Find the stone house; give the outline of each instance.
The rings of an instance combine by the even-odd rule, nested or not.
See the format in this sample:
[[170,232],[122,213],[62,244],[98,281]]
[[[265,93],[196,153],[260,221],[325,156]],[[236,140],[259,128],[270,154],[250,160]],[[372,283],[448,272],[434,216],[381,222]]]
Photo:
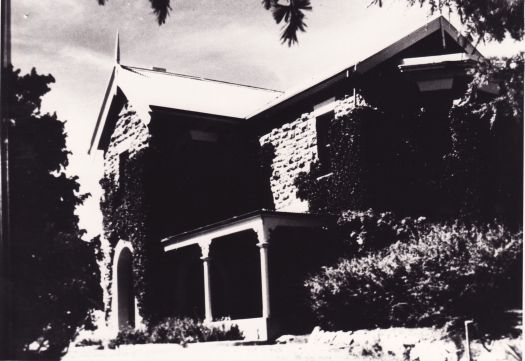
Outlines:
[[[138,185],[136,199],[129,202],[127,209],[141,202],[142,195],[148,194],[148,225],[136,224],[134,229],[147,227],[147,244],[161,250],[155,263],[162,264],[157,270],[156,309],[161,316],[190,316],[213,322],[236,323],[247,339],[269,340],[282,332],[291,332],[312,326],[303,312],[305,300],[297,284],[311,268],[324,259],[329,237],[326,231],[334,220],[309,213],[309,203],[298,198],[294,180],[299,172],[307,172],[313,162],[321,162],[325,178],[331,175],[330,165],[324,160],[329,146],[326,136],[327,123],[336,116],[347,113],[362,101],[360,93],[381,101],[384,106],[398,107],[401,99],[415,103],[437,98],[453,99],[468,80],[467,69],[482,56],[445,18],[439,17],[382,50],[329,76],[294,92],[284,92],[172,73],[160,68],[147,69],[120,64],[118,44],[115,63],[92,138],[90,152],[104,152],[105,177],[112,180],[106,191],[126,191],[136,183],[126,185],[125,178],[138,179],[129,169],[130,164],[148,178]],[[137,250],[131,236],[123,232],[113,236],[108,305],[110,326],[115,332],[126,325],[137,326],[140,322],[133,262]],[[137,158],[149,148],[154,156]],[[118,217],[120,207],[104,217]],[[106,222],[106,234],[115,223]]]

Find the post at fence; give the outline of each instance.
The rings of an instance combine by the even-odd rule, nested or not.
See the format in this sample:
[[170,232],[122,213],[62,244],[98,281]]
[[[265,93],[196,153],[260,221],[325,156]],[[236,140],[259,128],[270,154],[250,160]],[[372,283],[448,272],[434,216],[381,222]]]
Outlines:
[[465,360],[467,361],[471,361],[470,346],[469,329],[469,325],[474,322],[472,320],[468,320],[464,322],[465,326],[465,353],[466,355]]

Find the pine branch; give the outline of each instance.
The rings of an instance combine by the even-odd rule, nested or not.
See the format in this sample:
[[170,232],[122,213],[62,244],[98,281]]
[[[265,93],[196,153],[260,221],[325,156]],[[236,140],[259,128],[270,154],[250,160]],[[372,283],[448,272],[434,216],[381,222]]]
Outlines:
[[266,10],[270,10],[271,8],[277,4],[277,0],[262,0],[262,3],[264,7]]
[[297,35],[298,31],[305,32],[307,26],[304,20],[305,16],[304,12],[312,10],[310,0],[290,0],[287,5],[280,4],[276,1],[262,1],[266,8],[267,3],[271,3],[270,6],[273,17],[277,24],[283,22],[285,23],[281,37],[282,43],[286,43],[290,46],[298,42]]
[[171,11],[170,0],[149,0],[151,4],[151,6],[159,24],[160,25],[164,24]]
[[[154,14],[157,19],[158,24],[161,25],[165,23],[167,18],[170,14],[170,12],[172,9],[170,5],[170,0],[149,0]],[[106,4],[108,0],[97,0],[99,5],[103,5],[102,6]]]

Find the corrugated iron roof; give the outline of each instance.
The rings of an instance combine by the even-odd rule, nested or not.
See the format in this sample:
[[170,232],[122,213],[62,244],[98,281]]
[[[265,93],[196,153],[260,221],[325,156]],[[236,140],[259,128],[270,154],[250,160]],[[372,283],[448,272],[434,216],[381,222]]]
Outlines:
[[386,60],[429,35],[441,30],[443,37],[446,33],[456,41],[472,59],[483,58],[473,45],[466,39],[443,17],[439,16],[399,40],[380,50],[359,61],[347,65],[337,72],[331,72],[319,79],[315,79],[305,85],[283,93],[279,91],[169,72],[159,69],[155,70],[121,65],[117,59],[97,122],[90,147],[90,152],[95,143],[99,147],[100,135],[107,126],[106,122],[109,106],[119,87],[131,102],[148,111],[153,107],[157,107],[218,116],[241,119],[264,118],[272,111],[279,111],[297,102],[338,83],[355,74],[364,74]]
[[236,118],[243,118],[282,95],[280,91],[191,76],[163,71],[121,65],[118,72],[117,83],[129,100],[150,106],[155,106]]

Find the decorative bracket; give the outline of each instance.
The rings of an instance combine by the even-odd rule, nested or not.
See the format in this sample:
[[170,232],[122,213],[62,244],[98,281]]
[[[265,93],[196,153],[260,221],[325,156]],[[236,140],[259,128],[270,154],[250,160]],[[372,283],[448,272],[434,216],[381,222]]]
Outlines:
[[262,222],[255,227],[253,229],[257,235],[258,241],[257,246],[260,248],[264,248],[268,247],[270,239],[271,233],[275,230],[276,226],[277,225],[271,224],[265,224]]
[[199,245],[201,249],[201,259],[204,261],[208,261],[210,257],[209,256],[210,247],[212,240],[210,239],[208,240],[207,240],[199,242]]

